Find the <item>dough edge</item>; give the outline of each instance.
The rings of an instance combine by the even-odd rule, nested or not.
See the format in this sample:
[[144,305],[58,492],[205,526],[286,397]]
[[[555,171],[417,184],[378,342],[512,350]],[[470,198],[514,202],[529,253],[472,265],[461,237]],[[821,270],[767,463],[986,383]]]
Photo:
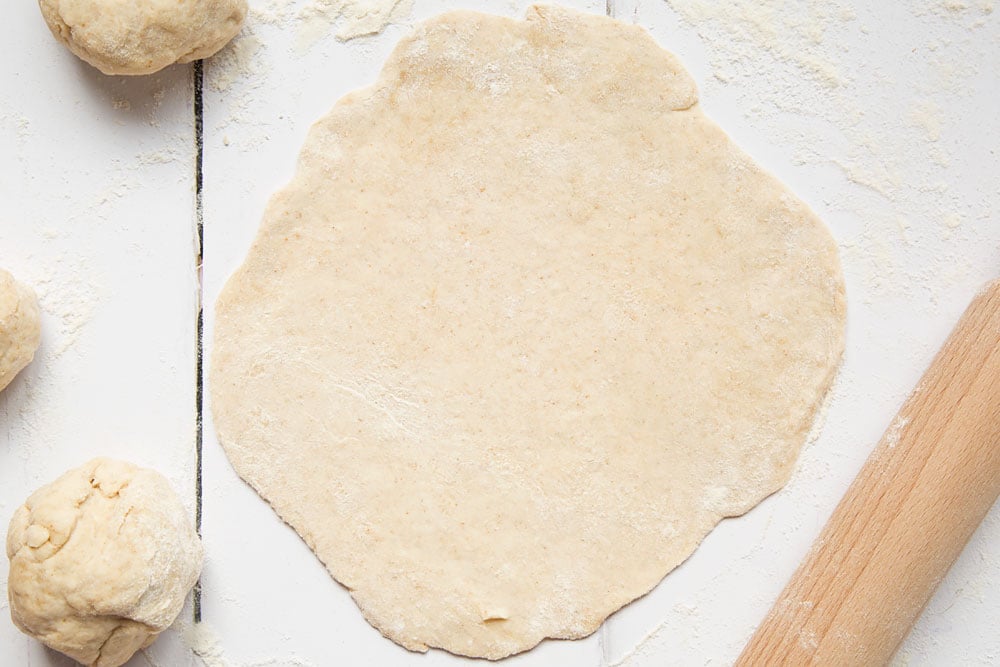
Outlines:
[[[668,569],[660,579],[608,613],[593,610],[587,616],[573,618],[580,630],[537,636],[523,642],[514,650],[494,646],[485,650],[465,652],[453,645],[417,642],[382,622],[369,608],[363,591],[357,591],[341,581],[315,548],[315,542],[307,531],[299,529],[301,518],[294,509],[280,507],[270,500],[252,475],[245,473],[253,466],[235,464],[229,454],[236,441],[220,424],[216,399],[211,401],[217,436],[235,470],[307,544],[333,579],[348,591],[368,623],[389,639],[411,651],[427,652],[429,648],[437,648],[459,656],[498,660],[530,650],[547,639],[581,639],[594,633],[612,614],[655,589],[664,578],[693,555],[699,544],[723,519],[741,516],[784,487],[790,479],[811,431],[822,428],[816,419],[829,394],[841,366],[845,344],[845,330],[841,325],[838,339],[831,355],[834,361],[817,380],[818,398],[794,436],[799,445],[796,455],[779,470],[768,487],[756,498],[729,512],[715,514],[692,540],[686,556]],[[629,25],[602,15],[584,13],[556,6],[534,5],[528,8],[524,20],[463,9],[450,10],[418,24],[414,32],[402,38],[388,57],[374,84],[350,92],[338,99],[333,108],[311,126],[298,158],[293,178],[269,199],[253,242],[239,268],[231,275],[216,302],[216,321],[222,320],[235,295],[233,286],[247,279],[252,257],[260,253],[261,243],[281,218],[274,213],[282,209],[305,188],[315,166],[322,164],[324,153],[315,151],[340,113],[349,113],[350,107],[364,102],[395,83],[401,54],[430,26],[468,17],[511,24],[549,20],[552,14],[561,14],[590,27],[611,25],[618,29],[654,42],[664,55],[677,64],[683,76],[691,83],[693,100],[672,111],[702,114],[693,81],[679,60],[651,37],[642,26]],[[844,324],[846,309],[844,281],[837,245],[821,221],[821,229],[826,232],[826,251],[835,258],[836,310]],[[220,377],[218,355],[212,353],[209,370],[213,377]],[[797,198],[783,183],[758,165],[759,169],[780,186],[785,193]],[[212,350],[219,347],[217,327]],[[209,393],[214,396],[219,390],[213,382]],[[813,212],[806,207],[807,215],[819,220]],[[705,116],[705,122],[715,123]]]

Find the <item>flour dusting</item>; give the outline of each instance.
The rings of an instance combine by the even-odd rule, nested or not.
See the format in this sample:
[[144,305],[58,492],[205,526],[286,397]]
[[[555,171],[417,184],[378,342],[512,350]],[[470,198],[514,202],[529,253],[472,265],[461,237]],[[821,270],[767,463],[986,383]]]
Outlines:
[[379,33],[389,24],[407,16],[412,8],[412,0],[315,0],[300,10],[298,17],[300,23],[296,47],[300,50],[306,50],[329,33],[332,27],[336,27],[335,38],[344,41]]
[[665,619],[636,644],[633,648],[629,650],[618,659],[608,665],[608,667],[638,667],[638,662],[653,661],[663,658],[656,649],[657,640],[661,634],[667,630],[668,623]]
[[[277,61],[301,62],[318,46],[334,40],[345,42],[380,33],[390,24],[404,21],[412,9],[412,0],[262,0],[251,7],[249,19],[241,31],[224,50],[206,62],[206,88],[218,94],[210,103],[215,119],[210,136],[217,137],[221,146],[247,151],[255,149],[272,138],[268,121],[259,114],[259,103],[274,94],[272,76],[273,64]],[[231,137],[226,130],[231,126],[240,128],[239,135]],[[276,30],[286,34],[283,38],[274,38]],[[359,45],[352,50],[362,53],[366,47]]]
[[884,441],[886,446],[891,449],[896,447],[899,444],[902,431],[909,422],[911,420],[907,417],[897,416],[891,424],[884,437]]
[[262,48],[262,43],[252,26],[248,26],[211,62],[212,74],[209,85],[215,90],[221,92],[228,91],[237,80],[247,80],[259,73],[255,61],[255,57]]
[[86,260],[81,257],[62,254],[53,265],[54,269],[48,272],[35,272],[29,275],[29,279],[38,297],[44,318],[43,325],[48,333],[52,331],[52,322],[55,326],[54,340],[49,341],[50,348],[45,352],[50,360],[57,358],[75,346],[93,315],[101,298],[101,290],[93,279],[88,276]]
[[208,625],[202,622],[193,624],[183,623],[178,624],[181,637],[184,642],[201,661],[205,667],[231,667],[224,657],[223,650],[216,634]]
[[192,624],[181,622],[176,625],[183,641],[205,667],[314,667],[311,663],[302,660],[295,657],[273,658],[266,658],[249,662],[233,662],[227,658],[221,642],[213,628],[204,622]]
[[251,19],[258,22],[294,26],[296,31],[296,51],[303,52],[332,32],[338,40],[345,41],[379,33],[389,24],[399,21],[408,16],[412,8],[412,0],[308,0],[268,0],[251,9]]
[[[706,0],[664,0],[666,6],[702,38],[713,76],[704,82],[706,108],[716,100],[743,111],[744,120],[768,145],[780,147],[803,174],[832,183],[830,168],[840,173],[841,186],[824,186],[820,202],[841,243],[846,271],[861,279],[868,302],[898,302],[922,294],[921,307],[935,313],[955,287],[964,283],[975,269],[963,249],[983,233],[996,214],[996,196],[976,196],[984,187],[951,177],[948,171],[967,163],[994,160],[985,148],[962,149],[955,143],[966,120],[954,110],[957,102],[973,108],[993,105],[990,80],[980,66],[995,59],[995,41],[984,31],[997,28],[993,1],[942,0],[912,3],[891,12],[842,0],[813,0],[791,3],[780,0],[737,0],[723,4]],[[952,224],[954,220],[978,221],[974,224]]]

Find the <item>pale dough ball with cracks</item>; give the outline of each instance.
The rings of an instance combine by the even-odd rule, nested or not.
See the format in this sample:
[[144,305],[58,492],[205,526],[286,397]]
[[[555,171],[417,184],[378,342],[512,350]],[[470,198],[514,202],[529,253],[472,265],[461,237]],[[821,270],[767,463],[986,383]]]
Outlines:
[[239,31],[247,14],[247,0],[39,0],[40,9],[52,33],[79,57],[108,75],[148,75],[174,63],[186,63],[213,55],[229,42]]
[[89,667],[116,667],[128,661],[136,651],[147,646],[175,620],[200,573],[203,556],[202,545],[180,501],[166,479],[157,472],[110,459],[95,459],[36,491],[13,515],[5,543],[10,564],[8,594],[12,619],[22,631]]
[[40,343],[40,313],[36,296],[30,288],[16,281],[12,275],[0,268],[0,391],[7,387],[17,374],[30,363]]

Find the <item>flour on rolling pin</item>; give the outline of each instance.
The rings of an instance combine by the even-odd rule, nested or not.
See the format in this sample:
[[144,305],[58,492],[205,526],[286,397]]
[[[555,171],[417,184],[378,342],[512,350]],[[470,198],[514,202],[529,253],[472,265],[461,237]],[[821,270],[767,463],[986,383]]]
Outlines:
[[868,460],[806,558],[737,663],[742,666],[781,664],[886,664],[971,535],[1000,494],[1000,281],[995,281],[978,294]]

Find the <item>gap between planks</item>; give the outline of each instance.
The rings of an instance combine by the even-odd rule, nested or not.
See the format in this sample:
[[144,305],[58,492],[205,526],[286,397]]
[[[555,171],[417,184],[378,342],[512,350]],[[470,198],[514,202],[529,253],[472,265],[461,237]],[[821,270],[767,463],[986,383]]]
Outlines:
[[[204,397],[204,309],[203,302],[204,292],[203,273],[204,251],[204,218],[203,195],[204,173],[204,60],[197,60],[192,65],[193,87],[193,107],[195,154],[195,195],[194,199],[195,217],[196,327],[195,349],[196,353],[195,420],[195,525],[199,538],[202,533],[203,499],[203,444],[204,440],[203,421]],[[202,622],[202,588],[200,578],[192,591],[193,620],[196,624]],[[601,653],[600,660],[601,667],[610,663],[606,622],[598,629],[598,641]],[[614,18],[617,14],[617,0],[605,0],[605,15]]]
[[[198,60],[193,63],[193,101],[195,160],[195,246],[196,318],[195,357],[196,361],[195,412],[195,525],[199,538],[202,533],[203,488],[203,440],[204,373],[203,356],[203,306],[204,288],[203,277],[204,219],[203,196],[204,128],[204,61]],[[192,597],[193,619],[196,624],[202,621],[202,596],[201,579],[194,586]]]

